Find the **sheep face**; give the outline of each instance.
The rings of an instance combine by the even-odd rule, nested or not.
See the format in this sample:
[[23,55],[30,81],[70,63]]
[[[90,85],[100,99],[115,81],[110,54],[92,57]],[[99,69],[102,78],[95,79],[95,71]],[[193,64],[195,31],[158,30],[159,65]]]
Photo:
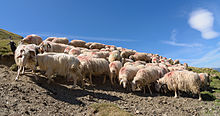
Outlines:
[[123,88],[126,88],[127,84],[127,79],[121,79],[120,81],[120,85],[123,85]]
[[159,81],[157,81],[157,83],[155,85],[155,90],[158,92],[160,92],[161,88],[163,84]]
[[40,50],[42,53],[46,51],[47,53],[51,47],[52,46],[48,43],[41,43],[40,47],[39,45],[40,49]]

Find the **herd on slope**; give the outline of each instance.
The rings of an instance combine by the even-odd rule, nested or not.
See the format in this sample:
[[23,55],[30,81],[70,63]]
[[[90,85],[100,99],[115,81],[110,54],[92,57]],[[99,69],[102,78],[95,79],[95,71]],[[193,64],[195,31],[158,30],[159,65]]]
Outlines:
[[[92,77],[98,77],[103,81],[103,85],[106,81],[106,78],[109,77],[112,85],[117,83],[121,85],[129,90],[135,91],[137,89],[142,89],[146,94],[146,87],[152,95],[152,83],[154,89],[159,92],[169,90],[175,92],[175,97],[177,97],[178,90],[179,91],[191,92],[199,95],[199,101],[201,98],[200,89],[209,86],[210,80],[208,74],[204,73],[200,73],[200,74],[189,71],[187,71],[188,66],[186,63],[182,64],[177,60],[174,61],[170,58],[168,59],[157,54],[147,53],[141,53],[134,50],[113,46],[115,45],[105,45],[100,43],[90,42],[86,43],[85,41],[81,40],[73,40],[69,42],[68,38],[49,37],[43,41],[41,37],[37,35],[32,34],[25,37],[20,43],[15,51],[15,61],[19,68],[17,73],[16,80],[18,80],[20,73],[24,74],[26,68],[32,69],[33,74],[37,69],[45,72],[48,79],[48,83],[53,82],[52,75],[57,74],[66,77],[67,81],[74,81],[74,88],[79,80],[84,88],[85,81],[88,76],[89,80],[89,83],[92,84]],[[36,79],[39,78],[35,75]]]

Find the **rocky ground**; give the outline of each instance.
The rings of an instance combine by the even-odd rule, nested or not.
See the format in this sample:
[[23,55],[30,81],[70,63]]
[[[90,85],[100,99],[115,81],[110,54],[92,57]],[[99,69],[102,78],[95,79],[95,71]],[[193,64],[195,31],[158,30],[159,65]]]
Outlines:
[[34,75],[28,72],[20,77],[19,81],[15,81],[16,72],[12,71],[8,67],[4,65],[0,65],[0,116],[9,115],[42,115],[40,116],[49,115],[93,115],[96,113],[91,109],[90,105],[96,103],[111,103],[115,104],[122,109],[134,115],[161,115],[165,116],[176,115],[220,115],[220,106],[219,102],[211,101],[198,101],[197,97],[188,96],[182,97],[176,99],[171,96],[162,96],[155,93],[152,97],[148,94],[144,95],[140,92],[136,92],[132,93],[128,92],[119,86],[111,87],[109,84],[103,85],[95,78],[96,84],[94,87],[90,86],[86,86],[85,91],[79,86],[73,89],[70,83],[65,83],[61,77],[55,78],[55,83],[48,85],[47,80],[44,76],[38,73],[39,80],[35,80]]

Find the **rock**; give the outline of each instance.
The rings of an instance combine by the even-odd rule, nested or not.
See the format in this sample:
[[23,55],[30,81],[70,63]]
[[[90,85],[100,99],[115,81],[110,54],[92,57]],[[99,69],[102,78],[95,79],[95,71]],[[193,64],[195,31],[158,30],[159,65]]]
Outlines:
[[148,97],[147,100],[150,101],[154,98],[151,97]]
[[137,109],[135,113],[138,114],[141,112],[138,110]]

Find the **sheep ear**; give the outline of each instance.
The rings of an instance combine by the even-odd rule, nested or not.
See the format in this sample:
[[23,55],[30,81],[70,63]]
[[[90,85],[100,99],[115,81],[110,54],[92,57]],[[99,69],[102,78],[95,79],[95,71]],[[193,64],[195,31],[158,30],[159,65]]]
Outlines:
[[50,48],[51,48],[51,46],[48,42],[47,47]]
[[121,86],[123,81],[121,80],[120,80],[120,84]]

